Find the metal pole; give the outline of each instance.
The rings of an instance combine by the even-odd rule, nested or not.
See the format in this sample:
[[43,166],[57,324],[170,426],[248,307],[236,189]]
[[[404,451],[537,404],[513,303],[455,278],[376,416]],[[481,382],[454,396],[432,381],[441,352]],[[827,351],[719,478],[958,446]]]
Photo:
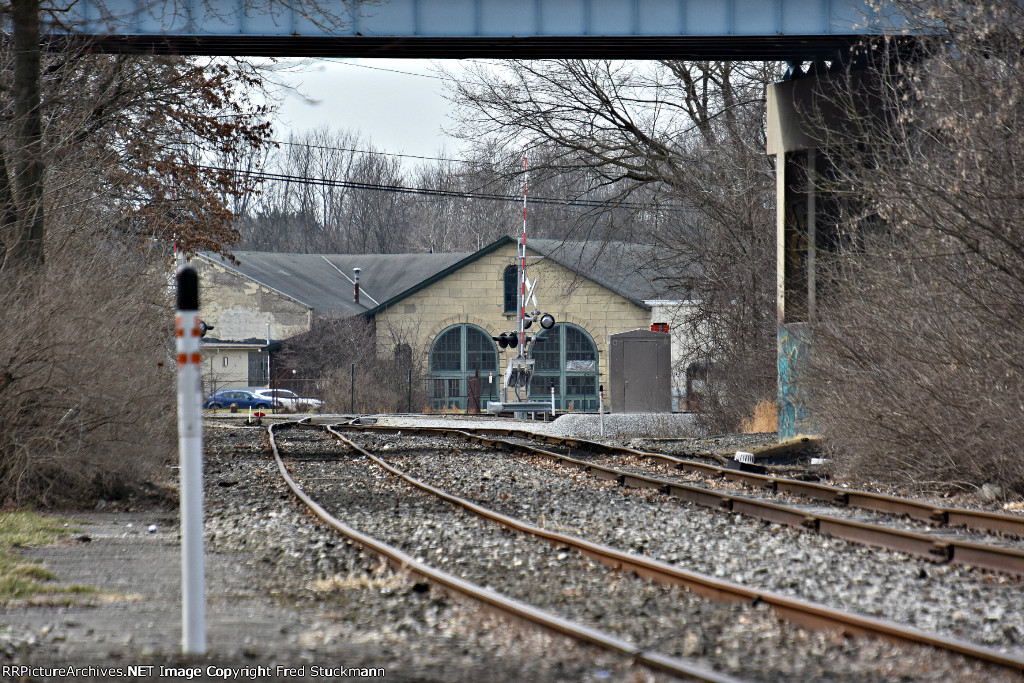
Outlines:
[[351,368],[350,392],[351,396],[351,401],[350,410],[351,414],[355,415],[354,387],[355,369],[355,363],[352,363]]
[[518,320],[517,333],[519,337],[518,351],[517,355],[520,359],[525,356],[525,323],[524,325],[526,298],[526,270],[525,266],[527,221],[527,195],[528,173],[528,157],[524,156],[524,179],[523,202],[523,231],[522,242],[520,246],[519,291],[517,295],[518,305]]
[[604,437],[603,400],[603,385],[600,385],[599,390],[599,410],[600,432],[600,436]]
[[553,419],[556,415],[555,396],[555,392],[554,381],[552,380],[550,384],[551,404],[551,412]]
[[186,654],[206,654],[202,487],[202,447],[200,349],[198,278],[195,268],[185,265],[177,274],[177,304],[176,327],[178,422],[179,437],[182,599],[182,651]]
[[412,369],[410,368],[408,372],[408,412],[411,413],[412,411],[411,407],[412,401]]

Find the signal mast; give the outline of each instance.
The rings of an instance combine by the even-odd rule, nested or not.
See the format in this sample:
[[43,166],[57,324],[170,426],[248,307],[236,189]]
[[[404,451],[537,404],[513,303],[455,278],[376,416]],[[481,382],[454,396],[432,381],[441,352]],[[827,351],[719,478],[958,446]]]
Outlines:
[[[530,386],[536,361],[532,357],[533,346],[539,341],[538,336],[528,337],[526,332],[535,321],[545,330],[553,328],[555,321],[554,316],[539,310],[536,294],[537,277],[529,281],[526,269],[528,159],[524,156],[523,223],[522,237],[518,245],[517,274],[517,324],[515,332],[507,332],[493,338],[503,350],[509,347],[518,349],[516,355],[509,359],[504,375],[503,403],[489,405],[488,410],[492,412],[514,411],[517,417],[525,417],[525,413],[547,409],[548,403],[537,405],[529,401]],[[509,401],[509,388],[514,391],[516,401]],[[527,312],[527,308],[532,302],[532,310]]]

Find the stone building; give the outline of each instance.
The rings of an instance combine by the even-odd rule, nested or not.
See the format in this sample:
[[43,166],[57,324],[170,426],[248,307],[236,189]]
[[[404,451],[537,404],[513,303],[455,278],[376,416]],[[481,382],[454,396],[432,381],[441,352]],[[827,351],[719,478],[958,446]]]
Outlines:
[[[515,329],[517,242],[507,236],[475,252],[450,254],[320,255],[237,252],[238,265],[230,265],[205,253],[197,259],[203,288],[202,315],[215,328],[204,341],[204,357],[212,384],[265,385],[267,355],[280,341],[309,330],[316,316],[363,316],[374,321],[379,353],[391,353],[397,339],[408,345],[429,379],[432,407],[453,406],[465,409],[469,378],[481,377],[481,402],[498,399],[505,364],[514,351],[499,349],[491,337]],[[608,364],[610,335],[636,329],[669,329],[680,303],[666,296],[650,263],[650,247],[625,243],[597,243],[527,240],[527,277],[537,280],[536,294],[540,310],[552,314],[558,323],[549,331],[534,326],[527,332],[539,338],[532,355],[537,360],[531,396],[547,400],[553,384],[559,410],[596,410],[599,387],[609,385]],[[355,269],[359,269],[359,287],[355,286]],[[678,348],[685,340],[673,339]]]

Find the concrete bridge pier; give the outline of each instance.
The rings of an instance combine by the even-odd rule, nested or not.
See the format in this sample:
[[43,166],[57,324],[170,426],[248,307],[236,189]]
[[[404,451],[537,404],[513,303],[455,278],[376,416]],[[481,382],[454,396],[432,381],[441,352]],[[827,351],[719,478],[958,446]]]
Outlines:
[[819,106],[822,88],[828,86],[827,76],[808,75],[770,85],[767,90],[767,154],[775,157],[777,197],[777,285],[778,437],[780,441],[816,432],[805,378],[812,349],[811,326],[816,316],[818,300],[817,260],[823,246],[833,242],[836,234],[837,211],[835,199],[820,190],[821,180],[831,175],[831,161],[821,142],[827,136],[820,134],[819,126],[842,125],[825,107]]

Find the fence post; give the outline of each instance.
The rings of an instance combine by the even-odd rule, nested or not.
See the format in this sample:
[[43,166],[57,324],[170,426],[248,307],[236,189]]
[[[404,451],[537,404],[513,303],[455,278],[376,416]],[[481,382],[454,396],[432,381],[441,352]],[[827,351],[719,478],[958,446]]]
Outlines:
[[412,373],[411,367],[408,372],[408,412],[411,413],[412,411],[411,404],[412,406],[412,380],[413,382]]
[[351,368],[350,393],[351,399],[350,410],[351,414],[355,414],[354,386],[355,370],[355,363],[352,363]]

